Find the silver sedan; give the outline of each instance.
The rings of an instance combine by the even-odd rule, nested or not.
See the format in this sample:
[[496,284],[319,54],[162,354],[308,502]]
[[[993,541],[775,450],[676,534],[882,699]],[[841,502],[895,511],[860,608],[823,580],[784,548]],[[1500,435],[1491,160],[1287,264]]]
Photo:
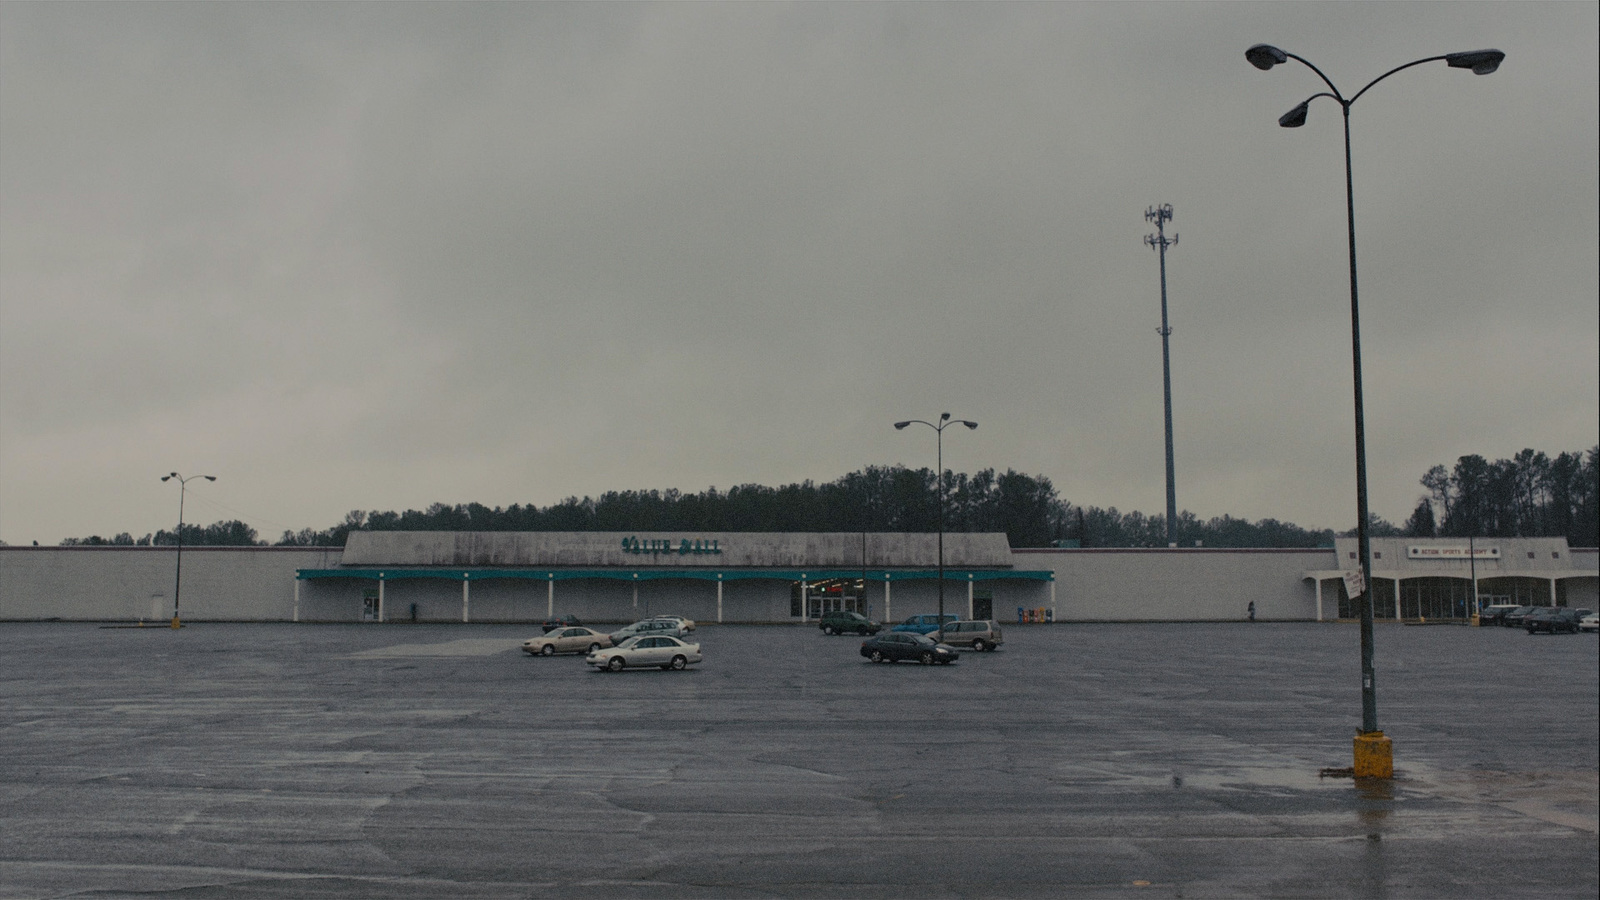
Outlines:
[[680,670],[689,665],[701,662],[700,643],[687,643],[675,637],[661,635],[632,637],[623,641],[614,648],[597,650],[585,657],[588,664],[607,671],[619,671],[625,668],[658,667],[664,670]]

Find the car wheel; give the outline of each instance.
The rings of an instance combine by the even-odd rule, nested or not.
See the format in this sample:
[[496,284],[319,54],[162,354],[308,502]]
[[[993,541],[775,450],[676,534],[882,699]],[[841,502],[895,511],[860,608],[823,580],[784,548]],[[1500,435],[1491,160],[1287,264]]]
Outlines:
[[626,665],[624,658],[620,656],[615,656],[610,658],[607,664],[608,671],[621,671]]
[[975,639],[972,645],[972,649],[976,652],[985,652],[988,648],[987,643],[982,639]]
[[599,643],[596,642],[589,645],[588,652],[591,654],[595,653],[602,649]]
[[887,660],[881,650],[873,649],[870,654],[870,660],[875,663],[882,663]]
[[831,636],[835,634],[835,629],[831,626],[826,625],[821,628],[824,635]]
[[921,663],[924,665],[931,665],[934,660],[933,654],[928,651],[924,651],[919,658]]
[[555,647],[551,644],[545,644],[540,649],[541,655],[548,656],[555,654]]
[[672,659],[668,667],[672,670],[682,670],[686,668],[687,664],[686,656],[681,655],[675,655]]

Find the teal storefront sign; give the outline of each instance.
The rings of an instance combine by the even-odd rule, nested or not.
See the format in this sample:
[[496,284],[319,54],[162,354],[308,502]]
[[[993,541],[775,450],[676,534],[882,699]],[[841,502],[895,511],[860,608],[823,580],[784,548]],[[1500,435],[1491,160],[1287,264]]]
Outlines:
[[622,538],[621,545],[625,552],[636,554],[659,554],[698,555],[703,554],[718,555],[722,553],[718,539],[647,539],[642,540],[635,536]]

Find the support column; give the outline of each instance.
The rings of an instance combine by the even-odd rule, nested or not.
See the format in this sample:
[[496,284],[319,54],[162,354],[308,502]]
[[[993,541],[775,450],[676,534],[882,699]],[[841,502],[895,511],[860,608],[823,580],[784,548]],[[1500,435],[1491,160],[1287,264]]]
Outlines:
[[808,583],[806,573],[801,573],[801,590],[800,595],[801,619],[804,621],[809,619],[809,604]]
[[470,582],[465,573],[462,584],[462,623],[469,623],[469,590]]
[[300,616],[300,608],[301,580],[297,578],[294,584],[294,601],[292,621],[298,624]]
[[1051,615],[1051,622],[1056,621],[1058,617],[1057,610],[1056,583],[1053,578],[1049,583]]
[[381,572],[379,577],[378,600],[378,622],[385,622],[385,583]]
[[888,625],[892,622],[891,601],[891,586],[889,577],[886,573],[884,583],[885,590],[884,597],[884,624]]
[[1550,591],[1549,590],[1550,605],[1551,607],[1555,607],[1557,602],[1556,579],[1554,576],[1549,579]]
[[637,620],[638,608],[638,573],[633,573],[632,601],[634,616]]
[[974,618],[974,583],[972,574],[968,572],[967,597],[967,614],[966,618],[970,620]]
[[1400,580],[1399,578],[1392,579],[1394,587],[1394,610],[1396,623],[1401,621],[1401,603]]
[[724,594],[723,587],[722,575],[718,573],[716,586],[717,588],[717,621],[720,625],[724,620],[723,607],[723,598]]
[[549,573],[547,585],[547,619],[554,619],[554,603],[553,590],[554,586],[553,577],[553,573]]
[[1313,578],[1315,586],[1316,614],[1316,621],[1320,622],[1324,621],[1322,581],[1321,577]]

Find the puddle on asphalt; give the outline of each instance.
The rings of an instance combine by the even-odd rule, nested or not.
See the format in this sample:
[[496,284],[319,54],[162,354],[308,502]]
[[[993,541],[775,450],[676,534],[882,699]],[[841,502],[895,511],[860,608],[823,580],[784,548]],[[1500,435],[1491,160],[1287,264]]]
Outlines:
[[378,659],[432,657],[483,657],[520,649],[520,640],[494,639],[461,639],[447,642],[420,644],[399,644],[351,653],[345,658],[358,659]]

